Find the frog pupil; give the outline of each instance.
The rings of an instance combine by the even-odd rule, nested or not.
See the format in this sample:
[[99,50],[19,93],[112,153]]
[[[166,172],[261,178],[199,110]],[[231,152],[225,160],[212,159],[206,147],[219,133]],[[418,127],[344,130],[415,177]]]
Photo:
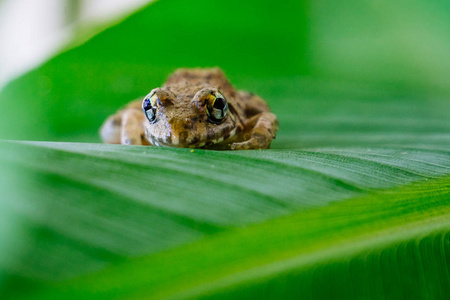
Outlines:
[[217,98],[214,103],[213,107],[216,109],[223,110],[225,106],[226,103],[224,99],[222,98]]
[[149,99],[145,99],[143,105],[144,110],[149,110],[147,109],[151,108],[151,103]]

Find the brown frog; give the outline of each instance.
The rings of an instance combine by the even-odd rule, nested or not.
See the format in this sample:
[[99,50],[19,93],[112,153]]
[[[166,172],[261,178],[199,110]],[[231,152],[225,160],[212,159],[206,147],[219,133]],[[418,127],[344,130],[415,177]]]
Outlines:
[[270,110],[267,104],[260,97],[248,92],[237,90],[233,87],[219,68],[211,69],[178,69],[171,75],[162,87],[153,89],[143,100],[132,101],[126,107],[110,117],[105,121],[100,130],[101,139],[106,143],[181,147],[213,149],[229,149],[236,150],[269,148],[271,142],[278,130],[278,119]]

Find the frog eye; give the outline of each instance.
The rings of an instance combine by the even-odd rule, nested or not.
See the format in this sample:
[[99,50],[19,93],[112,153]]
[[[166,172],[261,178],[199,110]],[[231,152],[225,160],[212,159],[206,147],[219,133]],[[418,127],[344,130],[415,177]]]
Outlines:
[[214,123],[218,123],[222,120],[223,120],[226,115],[228,110],[228,106],[227,102],[225,98],[221,93],[217,93],[216,95],[211,94],[207,97],[206,102],[206,112],[208,117],[210,121]]
[[142,105],[143,110],[145,115],[151,124],[156,122],[156,117],[158,110],[159,99],[157,95],[155,94],[154,94],[149,97],[144,98]]

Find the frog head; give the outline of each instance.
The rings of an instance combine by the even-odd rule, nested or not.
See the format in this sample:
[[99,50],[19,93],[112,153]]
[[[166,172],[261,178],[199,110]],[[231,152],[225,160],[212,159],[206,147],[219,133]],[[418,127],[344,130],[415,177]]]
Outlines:
[[186,147],[199,148],[205,146],[217,145],[233,137],[236,133],[237,124],[224,94],[220,92],[216,87],[192,86],[187,91],[186,87],[176,88],[165,87],[153,89],[144,99],[142,103],[143,112],[147,119],[144,123],[145,131],[145,136],[153,145],[160,146]]

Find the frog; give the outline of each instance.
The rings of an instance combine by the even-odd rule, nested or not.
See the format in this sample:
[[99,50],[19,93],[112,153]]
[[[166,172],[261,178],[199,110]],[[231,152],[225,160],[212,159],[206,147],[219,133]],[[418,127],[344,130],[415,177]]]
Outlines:
[[100,136],[104,143],[131,145],[140,145],[228,150],[268,149],[276,136],[279,126],[277,116],[270,111],[268,104],[256,94],[234,88],[221,69],[216,68],[182,68],[175,70],[161,87],[154,88],[145,97],[132,101],[124,107],[106,119],[100,129]]

